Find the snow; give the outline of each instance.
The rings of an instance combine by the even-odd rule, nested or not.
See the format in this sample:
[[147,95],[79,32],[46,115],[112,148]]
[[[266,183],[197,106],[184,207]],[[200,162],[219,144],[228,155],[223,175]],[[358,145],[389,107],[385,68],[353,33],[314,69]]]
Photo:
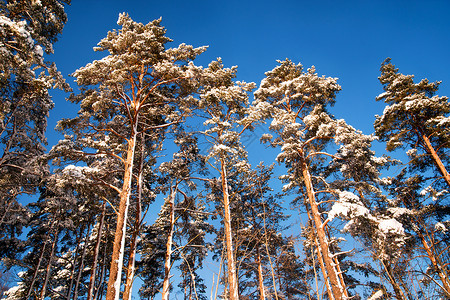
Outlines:
[[59,270],[55,278],[56,279],[66,279],[70,277],[71,273],[70,271],[66,269],[61,269],[63,270]]
[[17,299],[21,299],[21,298],[18,294],[25,289],[25,285],[23,282],[19,282],[17,286],[15,286],[4,292],[4,295],[8,296],[5,298],[11,300]]
[[376,97],[376,100],[380,100],[385,97],[390,93],[388,92],[384,92],[380,94]]
[[428,193],[432,192],[432,190],[433,190],[431,186],[429,186],[427,187],[420,192],[420,195],[423,196],[424,196]]
[[443,223],[439,222],[435,224],[435,230],[438,231],[445,233],[447,230],[446,226]]
[[333,204],[332,209],[328,213],[328,218],[331,222],[335,217],[340,216],[346,218],[353,218],[361,216],[369,216],[370,214],[369,210],[360,202],[359,197],[352,193],[347,191],[343,191],[339,193],[339,200]]
[[13,31],[26,40],[29,46],[32,46],[34,43],[30,33],[26,28],[27,24],[26,21],[23,21],[15,22],[5,16],[0,16],[0,26],[6,26],[8,27]]
[[402,236],[406,235],[403,227],[401,223],[400,223],[395,219],[391,218],[389,219],[381,220],[378,225],[378,229],[382,232],[386,234],[397,234]]
[[26,274],[26,272],[22,271],[18,273],[17,276],[21,278],[25,278],[24,277]]
[[406,208],[398,207],[392,207],[387,209],[392,214],[394,218],[397,218],[403,215],[410,215],[414,212]]
[[417,151],[418,150],[414,148],[409,150],[405,153],[410,157],[412,157],[416,155]]
[[63,173],[68,174],[74,177],[79,178],[83,178],[84,176],[84,174],[100,172],[99,171],[97,168],[87,167],[88,166],[79,167],[81,166],[68,165],[68,166],[64,168]]
[[372,296],[367,299],[368,300],[377,300],[382,298],[384,293],[383,292],[382,290],[378,290],[377,292],[372,295]]

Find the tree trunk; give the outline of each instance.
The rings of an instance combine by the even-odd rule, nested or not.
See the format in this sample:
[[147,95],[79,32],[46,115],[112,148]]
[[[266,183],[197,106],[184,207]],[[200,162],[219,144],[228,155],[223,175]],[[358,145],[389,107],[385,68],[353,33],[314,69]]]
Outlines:
[[41,264],[43,259],[45,248],[46,247],[48,238],[47,237],[42,248],[37,265],[33,275],[33,277],[28,290],[27,294],[26,299],[30,299],[33,287],[37,277],[39,270]]
[[426,251],[427,255],[427,256],[430,260],[442,283],[442,286],[446,295],[446,296],[450,298],[450,282],[448,277],[446,273],[445,275],[443,271],[442,263],[438,262],[438,259],[437,259],[435,254],[431,248],[428,244],[423,235],[423,234],[419,233],[419,236]]
[[[338,273],[338,275],[341,285],[342,286],[344,287],[345,285],[345,283],[342,270],[341,270],[339,261],[337,257],[334,257],[335,265],[336,265],[336,269]],[[344,288],[343,291],[346,298],[350,298],[349,297],[347,289]]]
[[265,294],[264,280],[261,259],[259,248],[257,248],[257,256],[258,274],[258,278],[259,296],[260,300],[265,300],[266,297]]
[[3,224],[5,219],[7,218],[5,217],[11,215],[9,214],[9,210],[10,210],[13,204],[16,200],[15,199],[11,199],[11,200],[7,205],[3,214],[0,220],[0,225],[2,225]]
[[327,291],[328,297],[329,299],[333,299],[334,298],[330,284],[327,274],[326,269],[323,258],[322,254],[316,234],[314,234],[315,246],[317,250],[317,255],[322,274],[324,278],[325,284]]
[[133,164],[135,152],[137,133],[137,118],[135,119],[132,131],[131,137],[128,141],[128,146],[127,150],[124,177],[122,190],[120,194],[120,199],[119,210],[117,216],[117,223],[113,248],[107,291],[106,296],[106,300],[119,300],[121,283],[121,278],[123,263],[125,243],[128,210],[129,206],[133,169]]
[[99,283],[99,287],[96,289],[93,300],[94,299],[101,299],[103,293],[104,287],[103,283],[104,283],[105,274],[106,270],[107,252],[107,243],[105,243],[103,250],[103,262],[100,274]]
[[80,241],[84,230],[84,226],[82,226],[82,227],[79,234],[76,239],[77,247],[76,245],[75,252],[74,257],[73,257],[71,274],[70,278],[70,282],[66,297],[67,300],[69,300],[71,299],[72,291],[74,280],[76,265],[75,261],[76,262],[78,258],[78,253],[80,246]]
[[46,273],[40,296],[40,300],[44,300],[47,286],[50,276],[51,269],[52,265],[52,262],[56,246],[58,239],[59,232],[60,231],[56,230],[53,241],[50,255],[47,266],[46,271]]
[[321,251],[324,264],[325,264],[326,272],[328,278],[332,289],[333,295],[335,300],[341,300],[344,298],[344,294],[345,286],[341,285],[331,254],[329,250],[329,246],[324,227],[315,197],[314,191],[311,179],[306,162],[304,160],[301,162],[301,166],[304,182],[306,187],[307,193],[308,198],[311,209],[311,213],[314,223],[316,230],[318,240]]
[[174,208],[174,203],[176,192],[176,186],[171,188],[171,193],[169,196],[170,221],[169,227],[169,231],[166,244],[166,248],[164,268],[164,277],[162,295],[162,300],[169,300],[170,276],[171,263],[171,259],[173,240],[174,225],[175,221]]
[[385,269],[388,276],[388,278],[394,290],[397,300],[405,300],[407,299],[403,292],[401,288],[396,281],[394,277],[393,271],[390,265],[390,263],[383,260],[380,260],[382,264]]
[[93,295],[95,283],[95,279],[97,270],[97,264],[99,253],[102,235],[104,220],[106,212],[106,201],[104,201],[102,206],[102,210],[97,230],[97,237],[95,246],[94,251],[93,262],[91,268],[89,285],[88,290],[87,300],[91,300],[93,299]]
[[229,300],[238,300],[238,287],[236,269],[233,246],[231,226],[231,221],[230,206],[228,189],[226,168],[224,159],[221,157],[221,176],[223,196],[224,214],[224,223],[226,244],[227,258],[228,273],[229,293]]
[[84,268],[84,260],[86,256],[87,248],[87,244],[89,236],[90,230],[90,225],[88,225],[87,229],[86,238],[85,236],[83,251],[81,256],[81,260],[80,264],[77,278],[75,286],[74,295],[73,300],[77,300],[78,296],[78,291],[82,273]]
[[427,151],[430,153],[439,171],[442,175],[448,186],[450,187],[450,175],[447,171],[439,156],[435,150],[427,136],[424,134],[421,136],[425,143]]
[[134,279],[135,273],[135,263],[137,247],[137,238],[140,231],[141,221],[141,211],[142,195],[143,173],[144,158],[145,142],[145,136],[143,135],[142,137],[140,153],[141,153],[139,169],[139,173],[137,185],[138,185],[137,190],[138,193],[136,202],[135,221],[133,233],[131,239],[130,252],[127,271],[125,287],[123,298],[123,300],[131,300],[132,291],[132,287]]

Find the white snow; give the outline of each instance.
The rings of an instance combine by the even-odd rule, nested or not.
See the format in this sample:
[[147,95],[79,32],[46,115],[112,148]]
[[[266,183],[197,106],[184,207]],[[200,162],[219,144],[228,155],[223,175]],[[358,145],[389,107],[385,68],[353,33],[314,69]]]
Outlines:
[[410,157],[412,157],[416,155],[417,151],[418,150],[414,148],[409,150],[405,153]]
[[410,215],[414,212],[406,208],[398,207],[390,207],[392,208],[388,208],[388,211],[393,214],[394,219],[395,218],[399,217],[403,215]]
[[405,233],[404,229],[401,223],[400,223],[395,219],[392,218],[390,219],[381,220],[379,224],[378,225],[379,230],[386,234],[388,233],[393,234],[391,233],[402,235],[402,237]]
[[369,216],[370,214],[369,210],[360,202],[359,197],[352,193],[347,191],[341,191],[339,194],[339,200],[333,204],[332,209],[328,213],[328,218],[331,222],[336,216],[340,216],[346,218],[354,218],[360,216]]
[[383,292],[382,290],[378,290],[377,292],[372,295],[372,296],[367,299],[368,300],[377,300],[382,298],[384,293]]
[[445,225],[443,223],[439,222],[435,224],[435,229],[436,231],[440,231],[444,233],[448,230],[447,229]]

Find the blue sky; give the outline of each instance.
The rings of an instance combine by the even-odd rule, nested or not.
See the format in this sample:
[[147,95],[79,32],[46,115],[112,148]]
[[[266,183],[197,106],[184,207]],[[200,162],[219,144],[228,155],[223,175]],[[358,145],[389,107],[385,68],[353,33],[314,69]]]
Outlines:
[[[342,90],[338,95],[335,107],[330,110],[338,118],[343,118],[350,124],[368,134],[373,132],[374,115],[383,113],[384,104],[375,101],[375,97],[383,91],[378,79],[380,64],[389,56],[403,74],[415,74],[417,80],[426,77],[432,81],[443,80],[438,95],[450,95],[450,1],[316,1],[287,0],[231,1],[198,0],[184,1],[175,0],[161,1],[73,0],[72,5],[66,8],[68,22],[61,37],[55,45],[55,54],[48,58],[56,63],[59,69],[74,88],[73,79],[67,75],[106,54],[94,52],[92,48],[111,30],[118,28],[117,21],[119,13],[127,11],[133,20],[144,23],[160,17],[174,46],[183,43],[199,46],[209,45],[208,51],[200,56],[196,63],[204,65],[220,56],[226,66],[238,65],[238,79],[259,84],[265,73],[275,67],[277,59],[288,58],[295,62],[300,62],[307,68],[314,64],[319,75],[338,77]],[[49,118],[49,147],[55,144],[60,137],[52,132],[57,120],[74,116],[79,108],[65,101],[66,94],[53,91],[55,106]],[[251,148],[260,147],[256,141]]]

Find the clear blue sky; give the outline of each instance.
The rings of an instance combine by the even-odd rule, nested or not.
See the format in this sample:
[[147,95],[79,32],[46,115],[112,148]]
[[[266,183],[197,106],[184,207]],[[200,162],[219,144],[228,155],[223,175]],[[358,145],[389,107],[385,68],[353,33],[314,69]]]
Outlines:
[[[238,79],[259,84],[265,73],[276,65],[276,60],[288,58],[296,62],[300,62],[307,68],[314,64],[319,75],[338,77],[342,90],[338,95],[335,107],[330,110],[338,118],[343,118],[350,124],[368,134],[373,132],[374,114],[382,114],[384,104],[375,102],[375,97],[383,91],[378,79],[380,63],[389,56],[403,74],[415,74],[417,80],[426,77],[432,81],[443,80],[439,94],[450,96],[450,1],[381,1],[377,0],[365,1],[309,1],[295,0],[259,1],[231,0],[227,1],[201,0],[182,1],[176,0],[159,1],[131,0],[73,0],[72,5],[66,8],[68,22],[61,37],[55,46],[55,54],[48,59],[56,62],[59,69],[70,83],[74,80],[67,75],[90,62],[103,57],[104,53],[94,53],[92,48],[111,30],[118,28],[117,21],[119,13],[127,11],[133,20],[145,23],[162,16],[162,25],[166,27],[168,36],[174,40],[174,46],[183,43],[199,46],[208,45],[208,50],[196,63],[204,65],[218,57],[222,57],[226,66],[238,65]],[[49,147],[60,138],[51,131],[60,118],[74,116],[79,108],[66,102],[64,93],[54,93],[55,108],[51,113],[49,123]]]

